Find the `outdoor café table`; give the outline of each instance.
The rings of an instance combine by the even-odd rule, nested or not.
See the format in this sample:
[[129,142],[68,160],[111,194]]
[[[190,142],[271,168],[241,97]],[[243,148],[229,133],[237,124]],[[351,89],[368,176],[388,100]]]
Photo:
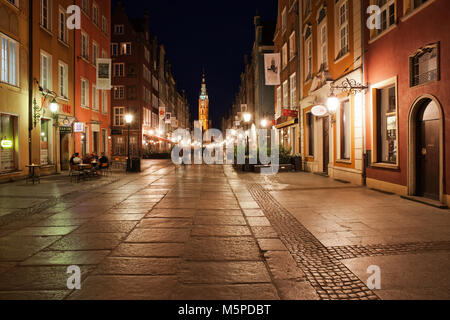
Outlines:
[[30,180],[34,185],[37,181],[40,185],[40,175],[36,173],[36,168],[40,169],[42,167],[39,165],[32,164],[30,165],[26,165],[27,168],[29,168],[29,175],[27,179],[26,180],[27,185]]
[[89,175],[87,174],[86,171],[87,170],[92,166],[89,164],[79,164],[77,165],[79,170],[79,171],[83,173],[85,176],[86,177]]

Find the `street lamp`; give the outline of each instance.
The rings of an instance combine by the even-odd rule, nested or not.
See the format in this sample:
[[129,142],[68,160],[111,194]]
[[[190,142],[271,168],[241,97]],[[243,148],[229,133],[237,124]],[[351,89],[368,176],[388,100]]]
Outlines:
[[332,95],[328,98],[327,105],[328,111],[332,114],[336,114],[337,110],[338,110],[339,106],[340,103],[338,98],[333,94],[330,94]]
[[128,127],[128,146],[127,150],[128,155],[127,162],[127,172],[130,172],[131,170],[131,164],[130,145],[130,136],[131,124],[133,121],[133,117],[131,114],[127,114],[125,117],[125,121]]
[[53,98],[52,102],[50,104],[50,110],[53,114],[57,113],[59,106],[55,98]]
[[262,119],[261,122],[261,126],[262,128],[266,128],[268,125],[268,120],[266,119]]
[[244,112],[243,117],[245,123],[249,123],[251,121],[252,117],[253,116],[249,113],[245,113]]

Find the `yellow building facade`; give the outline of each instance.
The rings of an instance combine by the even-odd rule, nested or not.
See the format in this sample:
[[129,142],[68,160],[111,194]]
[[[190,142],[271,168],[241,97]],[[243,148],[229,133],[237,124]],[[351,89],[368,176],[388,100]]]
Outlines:
[[0,182],[10,181],[26,176],[28,172],[26,166],[29,160],[29,109],[29,89],[29,79],[28,75],[29,59],[28,43],[29,39],[29,1],[14,1],[0,0]]
[[[305,170],[312,172],[327,175],[333,178],[357,184],[363,184],[364,124],[363,93],[349,94],[340,88],[347,86],[348,82],[355,84],[363,84],[362,55],[362,35],[361,0],[326,0],[318,1],[304,0],[302,4],[301,45],[302,81],[302,95],[300,103],[302,142],[302,154],[305,161]],[[327,107],[328,97],[335,95],[339,101],[334,112],[328,112]]]

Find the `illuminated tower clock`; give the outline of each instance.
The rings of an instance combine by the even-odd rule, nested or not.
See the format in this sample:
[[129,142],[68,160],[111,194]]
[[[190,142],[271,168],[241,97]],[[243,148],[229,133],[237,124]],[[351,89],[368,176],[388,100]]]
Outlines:
[[204,131],[207,131],[209,128],[209,99],[206,86],[206,82],[205,73],[203,73],[202,78],[202,84],[200,96],[199,101],[199,121],[202,125]]

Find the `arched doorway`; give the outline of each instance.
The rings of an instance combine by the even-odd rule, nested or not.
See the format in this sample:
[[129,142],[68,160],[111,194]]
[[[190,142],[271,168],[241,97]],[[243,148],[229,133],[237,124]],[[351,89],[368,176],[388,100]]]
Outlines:
[[409,121],[409,169],[408,182],[409,194],[415,196],[423,197],[435,200],[443,200],[443,115],[441,107],[439,103],[435,97],[427,95],[416,100],[411,110]]

